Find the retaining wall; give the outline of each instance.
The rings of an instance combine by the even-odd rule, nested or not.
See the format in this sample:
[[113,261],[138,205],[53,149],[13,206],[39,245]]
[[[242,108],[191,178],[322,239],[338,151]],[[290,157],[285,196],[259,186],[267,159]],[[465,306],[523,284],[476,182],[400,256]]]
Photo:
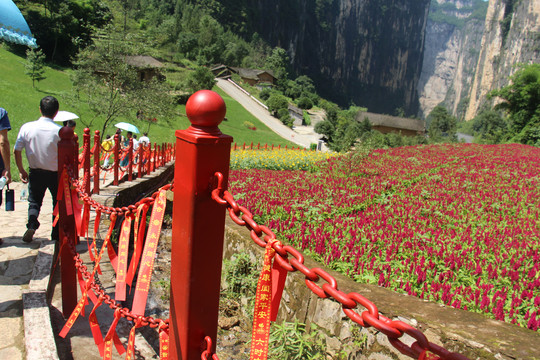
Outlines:
[[[374,285],[359,284],[336,272],[326,268],[306,257],[304,264],[310,268],[320,267],[337,279],[339,289],[345,293],[356,292],[371,300],[383,315],[391,319],[405,322],[422,331],[430,341],[451,351],[460,353],[472,359],[540,359],[540,334],[518,326],[490,319],[483,315],[453,308],[401,294]],[[288,274],[286,285],[278,315],[278,322],[298,320],[308,325],[314,323],[323,329],[326,338],[327,350],[332,358],[341,352],[348,353],[348,359],[411,359],[396,350],[389,342],[385,335],[372,328],[363,328],[347,318],[337,300],[319,298],[305,285],[305,276],[298,271]],[[253,262],[262,264],[265,250],[251,240],[248,230],[227,219],[224,249],[224,258],[229,259],[236,254],[244,252],[249,254]],[[409,345],[416,341],[406,334],[400,340]],[[317,284],[322,286],[322,280]]]

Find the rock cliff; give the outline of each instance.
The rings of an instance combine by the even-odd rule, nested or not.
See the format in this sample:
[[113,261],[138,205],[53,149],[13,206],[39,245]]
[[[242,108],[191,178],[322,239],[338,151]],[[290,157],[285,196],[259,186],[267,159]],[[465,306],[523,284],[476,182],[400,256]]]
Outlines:
[[[425,118],[437,104],[443,103],[451,113],[459,118],[463,117],[465,112],[470,89],[472,84],[479,55],[479,50],[483,32],[484,19],[473,15],[473,0],[439,0],[438,4],[449,4],[454,6],[445,6],[444,11],[444,20],[431,14],[427,24],[423,66],[418,87],[418,93],[420,105],[419,116]],[[439,9],[439,15],[443,12]]]
[[273,46],[278,46],[287,50],[295,70],[314,79],[321,95],[342,105],[356,104],[366,107],[372,112],[391,113],[399,107],[409,114],[416,114],[418,109],[417,86],[422,66],[424,37],[430,0],[319,0],[315,1],[301,0],[259,0],[251,3],[252,10],[251,27]]
[[540,0],[490,0],[485,24],[485,28],[476,73],[470,95],[470,101],[465,116],[465,120],[473,119],[486,101],[486,95],[492,90],[507,85],[510,77],[516,70],[515,65],[521,63],[538,63],[540,59]]

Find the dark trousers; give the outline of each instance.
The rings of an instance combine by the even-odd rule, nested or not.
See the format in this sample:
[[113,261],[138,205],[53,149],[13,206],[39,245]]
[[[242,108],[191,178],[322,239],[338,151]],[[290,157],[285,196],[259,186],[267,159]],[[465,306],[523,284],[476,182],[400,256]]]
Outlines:
[[[28,211],[28,219],[27,228],[37,230],[40,225],[38,218],[45,194],[46,189],[50,191],[53,201],[53,210],[56,205],[57,200],[58,180],[58,173],[55,171],[51,171],[39,169],[30,169],[29,174],[28,197],[29,206]],[[51,238],[53,240],[59,240],[58,225],[52,229]]]

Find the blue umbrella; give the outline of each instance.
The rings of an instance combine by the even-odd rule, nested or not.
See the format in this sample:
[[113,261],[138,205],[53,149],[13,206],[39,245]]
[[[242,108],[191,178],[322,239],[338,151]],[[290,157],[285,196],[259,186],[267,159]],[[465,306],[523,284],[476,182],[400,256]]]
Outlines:
[[18,8],[12,0],[0,0],[0,38],[15,43],[25,45],[33,48],[37,48],[36,40],[32,35],[29,27]]
[[115,124],[115,127],[128,131],[134,133],[140,133],[139,129],[134,125],[129,123],[124,122],[120,122],[120,123]]

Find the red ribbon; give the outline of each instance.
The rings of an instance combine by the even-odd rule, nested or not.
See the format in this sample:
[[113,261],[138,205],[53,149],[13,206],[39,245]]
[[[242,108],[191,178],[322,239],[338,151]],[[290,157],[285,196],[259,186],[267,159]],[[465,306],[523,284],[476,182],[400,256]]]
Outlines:
[[265,360],[268,356],[268,346],[270,329],[272,301],[272,260],[275,254],[272,244],[278,240],[271,239],[266,246],[263,268],[257,285],[254,314],[250,356],[250,360]]
[[120,308],[116,308],[114,315],[114,319],[105,337],[104,342],[104,349],[103,360],[112,360],[112,344],[114,343],[115,347],[119,354],[124,354],[125,350],[116,332],[116,327],[121,316]]
[[132,219],[134,215],[130,214],[125,217],[125,218],[121,228],[121,232],[120,237],[118,248],[119,255],[117,267],[116,285],[115,292],[115,299],[118,301],[125,301],[126,297],[126,277],[128,257],[129,240],[130,236]]
[[141,262],[133,303],[132,313],[138,315],[144,315],[152,273],[157,247],[164,216],[166,201],[166,191],[161,189],[154,203],[150,221],[150,224]]
[[134,355],[135,335],[135,330],[138,328],[142,326],[142,317],[138,317],[135,321],[134,325],[130,331],[126,355],[125,360],[132,360],[134,359]]
[[104,348],[103,338],[97,317],[96,312],[97,308],[101,305],[104,299],[101,295],[98,300],[95,304],[89,316],[89,323],[94,340],[95,343],[98,347],[101,358],[102,356],[103,358]]
[[144,236],[146,225],[146,215],[149,208],[148,203],[139,205],[135,219],[134,232],[134,246],[133,253],[131,261],[127,275],[126,282],[130,287],[131,292],[132,283],[139,263],[143,248],[144,240]]
[[160,360],[168,360],[169,358],[170,351],[169,342],[169,330],[167,326],[163,323],[162,323],[159,328],[160,351]]

